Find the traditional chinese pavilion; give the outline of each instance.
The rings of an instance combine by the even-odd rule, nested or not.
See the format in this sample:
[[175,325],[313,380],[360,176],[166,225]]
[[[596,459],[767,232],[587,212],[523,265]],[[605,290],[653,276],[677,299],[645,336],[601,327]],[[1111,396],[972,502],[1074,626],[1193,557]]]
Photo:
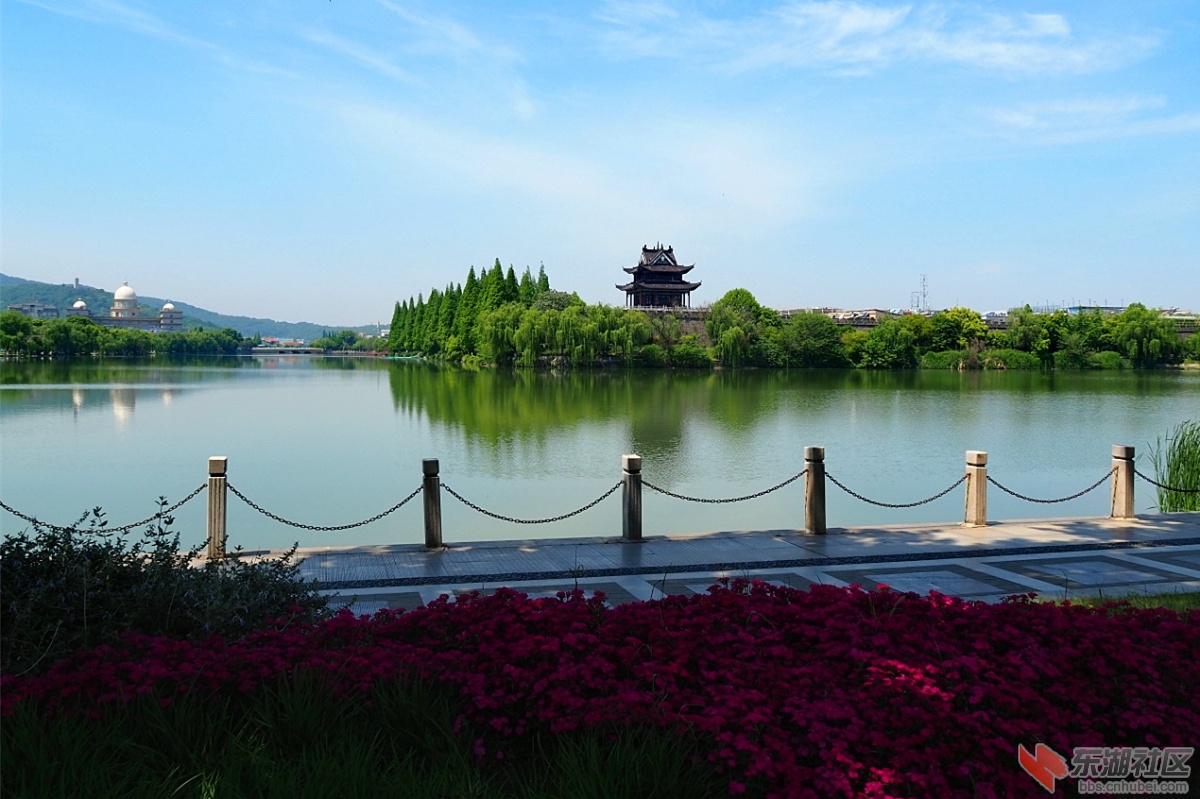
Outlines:
[[636,266],[622,269],[632,277],[632,281],[625,284],[617,284],[617,288],[626,292],[626,305],[633,307],[656,307],[679,308],[690,307],[690,292],[699,287],[701,282],[687,282],[684,277],[695,265],[679,265],[673,252],[673,248],[658,244],[653,248],[643,245],[640,260]]

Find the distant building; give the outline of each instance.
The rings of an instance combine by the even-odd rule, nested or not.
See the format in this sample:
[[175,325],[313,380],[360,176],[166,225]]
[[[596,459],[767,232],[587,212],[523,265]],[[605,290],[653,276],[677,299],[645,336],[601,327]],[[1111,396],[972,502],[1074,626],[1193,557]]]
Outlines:
[[644,246],[637,266],[622,269],[632,277],[632,281],[625,284],[616,284],[617,288],[627,293],[626,306],[634,307],[690,308],[690,293],[702,284],[685,281],[683,276],[692,269],[695,265],[678,265],[673,249],[657,243],[655,249]]
[[42,304],[34,302],[22,303],[11,304],[7,306],[7,310],[16,311],[30,317],[40,319],[59,318],[59,312],[56,306]]
[[142,315],[135,291],[126,283],[114,293],[113,303],[106,315],[94,315],[82,299],[76,301],[66,313],[67,316],[83,316],[105,327],[145,330],[151,332],[181,332],[183,325],[182,319],[183,315],[171,302],[165,303],[157,316]]

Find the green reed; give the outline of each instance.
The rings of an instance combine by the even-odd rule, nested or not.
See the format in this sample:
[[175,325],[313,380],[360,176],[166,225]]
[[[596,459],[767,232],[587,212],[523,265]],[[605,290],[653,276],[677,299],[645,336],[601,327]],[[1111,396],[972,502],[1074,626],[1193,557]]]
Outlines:
[[1200,422],[1190,420],[1179,423],[1164,439],[1160,437],[1152,451],[1152,461],[1155,469],[1156,481],[1169,488],[1157,488],[1158,507],[1161,512],[1195,511],[1200,510]]

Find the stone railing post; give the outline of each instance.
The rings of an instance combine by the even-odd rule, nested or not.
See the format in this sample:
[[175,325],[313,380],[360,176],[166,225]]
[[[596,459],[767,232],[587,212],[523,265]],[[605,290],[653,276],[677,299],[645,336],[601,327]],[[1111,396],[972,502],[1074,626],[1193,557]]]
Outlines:
[[987,453],[983,451],[966,451],[966,494],[964,524],[971,526],[985,526],[987,522]]
[[425,547],[429,549],[443,548],[442,533],[442,522],[440,496],[439,459],[424,459],[422,463],[423,475],[423,493],[425,537]]
[[1135,519],[1134,500],[1135,496],[1134,463],[1135,450],[1134,446],[1113,445],[1112,452],[1111,518],[1122,519]]
[[805,466],[806,470],[805,481],[805,529],[807,533],[822,535],[826,533],[826,505],[825,480],[824,447],[811,446],[804,449]]
[[642,460],[639,455],[628,454],[622,456],[622,540],[627,541],[642,541]]
[[207,520],[207,558],[212,561],[223,560],[226,554],[227,532],[226,526],[227,518],[227,456],[215,456],[208,459],[208,474],[207,489],[208,497]]

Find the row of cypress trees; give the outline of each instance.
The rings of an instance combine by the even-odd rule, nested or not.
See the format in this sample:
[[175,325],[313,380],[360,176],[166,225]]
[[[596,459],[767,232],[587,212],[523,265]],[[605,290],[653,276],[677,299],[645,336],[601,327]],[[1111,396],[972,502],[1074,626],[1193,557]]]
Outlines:
[[526,308],[531,307],[538,297],[550,291],[549,281],[543,265],[535,279],[527,266],[519,280],[510,264],[506,273],[497,257],[493,266],[478,277],[472,265],[463,284],[450,283],[444,290],[432,289],[427,299],[421,295],[396,304],[392,318],[388,347],[392,354],[418,353],[453,358],[478,353],[479,320],[482,315],[511,303],[518,303]]

